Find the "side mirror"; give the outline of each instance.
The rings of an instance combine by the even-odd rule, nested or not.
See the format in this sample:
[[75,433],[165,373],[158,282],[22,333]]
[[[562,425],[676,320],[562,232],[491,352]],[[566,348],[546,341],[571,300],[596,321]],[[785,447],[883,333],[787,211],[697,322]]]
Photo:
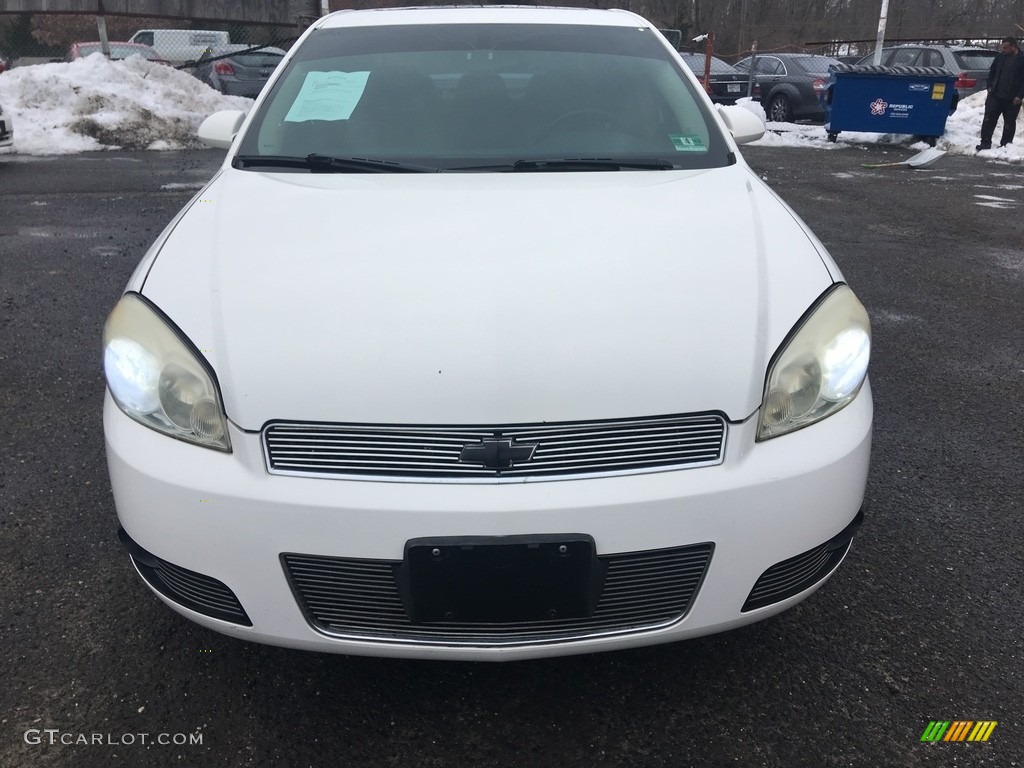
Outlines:
[[765,124],[759,117],[749,110],[741,106],[719,106],[719,114],[738,145],[758,140],[765,134]]
[[205,119],[199,127],[197,134],[201,142],[210,147],[215,148],[228,149],[246,116],[246,112],[235,110],[226,110],[214,113]]

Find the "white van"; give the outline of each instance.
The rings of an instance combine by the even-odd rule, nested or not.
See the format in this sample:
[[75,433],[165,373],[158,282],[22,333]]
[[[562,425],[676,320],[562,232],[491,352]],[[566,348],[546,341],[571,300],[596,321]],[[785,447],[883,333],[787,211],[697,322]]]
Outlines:
[[197,61],[207,49],[222,47],[230,44],[229,32],[225,31],[195,30],[187,29],[147,29],[138,31],[130,38],[130,42],[143,44],[151,46],[166,60],[176,64]]

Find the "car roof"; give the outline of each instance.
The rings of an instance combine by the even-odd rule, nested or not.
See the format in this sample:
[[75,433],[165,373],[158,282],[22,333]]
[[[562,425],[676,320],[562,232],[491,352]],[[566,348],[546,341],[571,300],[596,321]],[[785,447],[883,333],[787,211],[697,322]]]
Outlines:
[[773,56],[782,59],[823,59],[836,60],[835,57],[821,54],[792,52],[786,52],[782,53],[769,53],[759,54],[758,57],[767,56]]
[[[134,48],[138,48],[153,49],[149,45],[126,41],[108,41],[108,45],[113,46],[126,46]],[[99,41],[77,41],[72,44],[72,46],[100,46],[103,44]]]
[[[733,65],[718,57],[711,56],[712,73],[719,74],[738,71]],[[696,64],[703,70],[706,54],[681,50],[680,55],[686,64]]]
[[654,28],[645,19],[629,11],[618,9],[572,8],[527,6],[450,6],[446,7],[424,7],[382,8],[337,11],[319,19],[313,26],[319,29],[365,26],[420,24],[478,23],[543,24],[589,25]]
[[996,53],[991,49],[985,48],[980,46],[962,45],[934,44],[932,43],[901,43],[901,44],[890,46],[886,46],[884,50],[904,48],[921,48],[944,49],[955,51],[972,51]]

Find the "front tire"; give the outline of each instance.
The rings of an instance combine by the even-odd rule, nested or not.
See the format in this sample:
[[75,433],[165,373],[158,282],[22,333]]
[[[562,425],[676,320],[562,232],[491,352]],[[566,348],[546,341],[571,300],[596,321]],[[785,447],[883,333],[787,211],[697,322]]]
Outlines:
[[788,97],[782,94],[777,94],[771,98],[768,106],[767,113],[768,119],[773,122],[791,122],[793,115],[792,109]]

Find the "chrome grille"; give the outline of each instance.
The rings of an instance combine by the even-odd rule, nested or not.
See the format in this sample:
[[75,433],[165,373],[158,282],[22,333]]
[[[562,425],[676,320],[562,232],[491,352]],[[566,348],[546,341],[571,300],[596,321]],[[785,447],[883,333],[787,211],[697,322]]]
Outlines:
[[[264,430],[263,437],[268,472],[283,474],[410,478],[472,478],[490,479],[556,476],[601,473],[623,473],[711,465],[722,461],[726,432],[725,419],[717,413],[592,422],[578,422],[493,426],[400,426],[386,425],[270,423]],[[498,468],[464,460],[464,450],[498,439],[511,442],[513,446],[537,446],[528,461]]]
[[707,543],[684,547],[604,556],[600,558],[608,567],[603,588],[592,617],[523,622],[447,622],[413,623],[407,615],[398,592],[395,575],[401,561],[353,559],[295,554],[282,554],[282,562],[297,599],[312,627],[324,633],[355,639],[471,645],[505,645],[576,640],[591,636],[643,631],[674,623],[684,617],[698,590],[712,554],[713,544]]

